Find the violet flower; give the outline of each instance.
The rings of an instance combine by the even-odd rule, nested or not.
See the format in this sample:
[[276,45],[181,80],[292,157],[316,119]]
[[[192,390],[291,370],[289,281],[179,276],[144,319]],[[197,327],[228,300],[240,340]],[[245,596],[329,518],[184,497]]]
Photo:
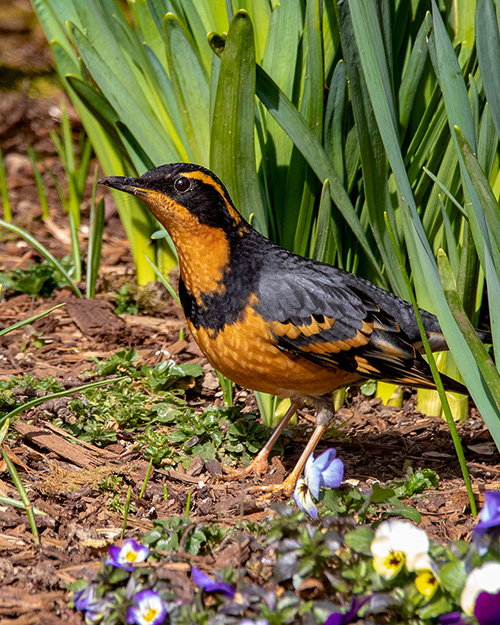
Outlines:
[[84,611],[88,609],[90,605],[91,605],[97,601],[96,590],[96,586],[93,584],[89,584],[89,585],[74,593],[73,597],[73,601],[75,609],[79,611]]
[[134,605],[129,607],[126,614],[126,623],[134,625],[161,625],[165,620],[167,613],[166,607],[159,594],[152,590],[147,589],[138,593],[133,596]]
[[474,615],[478,621],[479,625],[498,625],[500,622],[500,589],[497,593],[481,592],[477,597],[474,608]]
[[109,604],[105,599],[97,599],[96,584],[89,584],[88,586],[74,593],[73,600],[75,609],[84,613],[85,623],[97,623],[101,621],[104,615],[104,613]]
[[293,496],[295,502],[301,511],[305,512],[313,519],[317,518],[318,512],[314,500],[319,498],[320,487],[337,488],[342,482],[344,471],[344,465],[340,458],[336,458],[336,450],[332,448],[322,453],[317,459],[314,459],[314,454],[311,453],[306,463],[304,473],[304,478],[300,478],[297,482]]
[[462,617],[462,613],[457,611],[450,613],[444,614],[439,617],[439,621],[440,625],[468,625]]
[[114,545],[109,548],[109,556],[104,563],[106,565],[110,564],[114,567],[123,569],[130,572],[134,570],[134,564],[145,561],[149,554],[148,548],[139,544],[133,539],[127,539],[121,547]]
[[491,541],[500,537],[500,491],[485,491],[485,503],[479,514],[480,519],[472,533],[472,540],[479,555],[484,556],[488,550],[489,545]]
[[195,584],[203,589],[204,591],[209,593],[214,592],[219,592],[232,599],[233,599],[236,592],[235,588],[230,584],[223,582],[219,582],[211,578],[196,567],[192,567],[191,571],[193,580]]
[[500,622],[500,562],[492,562],[490,561],[471,571],[468,576],[460,600],[463,611],[468,615],[474,615],[477,619],[480,625],[498,625]]
[[364,604],[368,602],[372,595],[371,595],[360,601],[357,597],[353,599],[350,607],[346,613],[334,613],[329,616],[323,625],[347,625],[354,622],[358,620],[358,613],[361,608]]

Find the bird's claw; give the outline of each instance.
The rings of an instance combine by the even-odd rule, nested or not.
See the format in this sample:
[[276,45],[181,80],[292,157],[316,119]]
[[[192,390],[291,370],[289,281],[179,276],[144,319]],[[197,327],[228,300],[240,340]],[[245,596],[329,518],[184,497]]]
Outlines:
[[220,475],[219,478],[222,481],[235,481],[244,479],[251,474],[255,474],[260,477],[265,474],[268,470],[269,465],[268,464],[267,459],[257,457],[248,466],[242,469],[233,469],[229,467],[223,466],[224,475]]
[[296,482],[295,477],[291,475],[281,483],[274,484],[258,485],[252,486],[249,490],[252,492],[260,493],[259,499],[269,499],[275,494],[281,494],[287,497],[291,497],[294,491]]

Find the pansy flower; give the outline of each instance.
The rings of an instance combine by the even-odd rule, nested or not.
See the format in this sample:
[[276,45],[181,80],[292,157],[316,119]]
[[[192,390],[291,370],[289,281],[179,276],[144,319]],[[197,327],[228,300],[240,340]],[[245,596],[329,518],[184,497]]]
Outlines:
[[347,625],[354,622],[358,620],[358,613],[362,606],[369,601],[372,595],[371,595],[362,600],[355,598],[353,599],[350,607],[347,612],[343,613],[334,613],[329,616],[325,621],[324,625]]
[[481,556],[485,555],[488,550],[489,545],[491,541],[500,537],[500,491],[485,491],[485,503],[479,514],[480,519],[472,533],[472,539],[477,551]]
[[73,596],[73,601],[75,609],[79,611],[84,611],[88,609],[91,605],[97,601],[96,591],[96,587],[94,584],[90,584],[80,590],[75,592]]
[[96,584],[89,584],[89,585],[73,594],[73,601],[75,609],[84,613],[84,618],[86,623],[97,623],[101,621],[108,604],[106,600],[97,598],[96,588]]
[[457,611],[453,612],[444,614],[439,617],[439,621],[440,625],[468,625],[462,617],[462,613]]
[[461,605],[464,612],[468,615],[474,614],[480,625],[494,625],[500,623],[500,562],[487,562],[472,571],[467,577],[465,586],[461,595]]
[[317,518],[318,512],[314,500],[319,498],[320,487],[335,488],[339,487],[342,482],[344,471],[344,465],[340,458],[336,458],[336,450],[332,448],[325,451],[316,459],[314,459],[314,454],[311,453],[306,463],[304,473],[304,478],[300,478],[297,482],[293,497],[295,502],[301,511],[305,512],[313,519]]
[[233,586],[227,583],[216,581],[204,573],[196,567],[192,567],[191,571],[193,580],[195,584],[203,589],[204,591],[209,593],[214,592],[219,592],[232,599],[235,596],[236,590]]
[[439,586],[439,579],[436,567],[429,559],[429,567],[423,570],[419,570],[415,580],[416,587],[419,593],[429,599],[432,598]]
[[111,564],[113,567],[123,569],[127,571],[133,571],[135,564],[145,561],[149,554],[148,548],[139,544],[133,539],[127,539],[121,547],[114,545],[109,548],[109,556],[105,561],[105,565]]
[[378,527],[374,539],[371,544],[371,550],[373,557],[373,565],[376,571],[387,580],[394,578],[405,565],[408,571],[432,571],[432,564],[428,555],[429,545],[429,540],[426,533],[408,521],[396,520],[383,521]]
[[128,608],[126,615],[126,623],[136,625],[161,625],[165,620],[167,614],[166,607],[157,592],[148,589],[137,593],[133,597],[134,604]]

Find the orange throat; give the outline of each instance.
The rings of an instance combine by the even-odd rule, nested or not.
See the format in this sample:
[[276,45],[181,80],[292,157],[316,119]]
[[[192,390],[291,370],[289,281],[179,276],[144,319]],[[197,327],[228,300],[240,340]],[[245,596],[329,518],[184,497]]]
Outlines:
[[180,236],[171,235],[178,253],[180,273],[186,288],[201,305],[201,294],[223,294],[225,290],[224,279],[225,270],[229,265],[229,259],[230,255],[229,244],[222,230],[198,223],[196,232]]
[[230,260],[230,244],[223,229],[209,225],[200,222],[198,218],[182,206],[174,203],[163,197],[151,194],[143,200],[154,215],[166,229],[170,235],[178,253],[181,277],[187,289],[200,305],[202,294],[207,293],[215,294],[224,292],[225,288],[223,281],[225,272]]

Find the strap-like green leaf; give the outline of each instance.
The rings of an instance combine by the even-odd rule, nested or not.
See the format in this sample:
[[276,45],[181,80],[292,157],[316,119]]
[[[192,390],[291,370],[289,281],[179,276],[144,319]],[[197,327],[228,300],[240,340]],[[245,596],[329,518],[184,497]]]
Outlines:
[[368,258],[379,280],[384,283],[383,274],[373,253],[368,239],[351,202],[342,184],[327,157],[324,150],[305,120],[290,101],[263,69],[257,66],[257,74],[256,93],[269,111],[287,133],[322,183],[328,178],[330,182],[330,188],[332,199],[355,234]]
[[479,65],[486,95],[498,136],[500,136],[500,75],[499,70],[500,48],[500,34],[496,15],[493,0],[477,0],[475,19],[476,45]]
[[[178,154],[169,135],[159,123],[148,102],[138,88],[137,83],[132,80],[129,69],[125,70],[125,75],[121,76],[116,75],[101,55],[90,43],[83,33],[74,25],[70,25],[72,35],[86,65],[103,93],[122,121],[136,137],[148,137],[148,154],[153,162],[158,165],[165,162],[178,160]],[[127,84],[129,79],[133,84]]]
[[255,59],[252,23],[246,11],[240,11],[235,14],[230,26],[221,64],[213,115],[210,152],[210,166],[226,185],[237,207],[247,219],[253,214],[255,227],[265,235],[268,231],[267,217],[262,202],[260,187],[256,173],[254,139],[255,91]]
[[448,260],[444,253],[440,252],[438,256],[439,270],[444,291],[452,313],[463,335],[479,369],[487,384],[487,391],[494,411],[487,411],[482,414],[498,447],[500,447],[500,375],[489,355],[477,335],[464,310],[456,289],[454,277]]
[[432,13],[434,30],[433,37],[435,43],[437,67],[435,67],[442,90],[449,123],[451,127],[458,125],[475,152],[477,148],[474,123],[466,87],[459,64],[441,16],[434,0],[432,0],[433,9]]
[[0,220],[0,226],[12,231],[32,245],[39,253],[43,255],[52,266],[59,271],[66,281],[68,285],[78,297],[83,298],[82,294],[69,274],[54,256],[50,252],[47,248],[40,243],[26,231],[13,224]]
[[164,34],[168,66],[176,100],[187,139],[190,156],[193,162],[204,166],[208,166],[208,159],[210,138],[209,133],[209,103],[208,80],[205,69],[198,55],[189,41],[183,27],[178,18],[171,14],[166,14],[164,22]]

